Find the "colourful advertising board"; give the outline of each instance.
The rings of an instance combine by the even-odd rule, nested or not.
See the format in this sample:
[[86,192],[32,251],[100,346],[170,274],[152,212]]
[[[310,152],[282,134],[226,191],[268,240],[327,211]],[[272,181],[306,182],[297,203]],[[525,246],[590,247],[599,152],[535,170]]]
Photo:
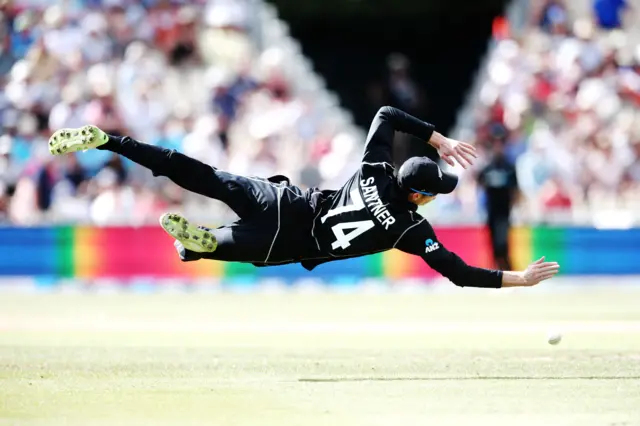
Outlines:
[[[208,277],[229,278],[244,276],[260,278],[273,277],[285,279],[350,277],[357,278],[368,277],[398,279],[407,278],[429,278],[437,276],[420,258],[394,250],[384,253],[324,264],[310,273],[298,265],[258,268],[246,264],[203,261],[184,263],[180,261],[169,237],[158,227],[58,227],[54,228],[0,228],[0,276],[35,276],[69,278],[134,278],[138,277],[161,278],[181,277],[202,278]],[[561,264],[561,273],[582,275],[605,274],[640,274],[640,229],[620,231],[583,228],[515,228],[511,235],[513,268],[522,269],[530,261],[542,255]],[[461,256],[465,261],[476,266],[491,267],[491,252],[486,231],[479,227],[437,228],[436,232],[444,246]]]

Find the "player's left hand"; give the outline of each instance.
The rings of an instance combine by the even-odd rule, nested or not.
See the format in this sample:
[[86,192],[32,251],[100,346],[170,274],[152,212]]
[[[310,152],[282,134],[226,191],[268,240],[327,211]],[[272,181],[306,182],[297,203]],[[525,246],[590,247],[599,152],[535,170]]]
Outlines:
[[475,147],[467,143],[444,137],[442,141],[441,140],[437,149],[438,153],[443,160],[453,167],[455,166],[456,162],[466,169],[470,166],[472,166],[474,161],[477,157]]
[[531,263],[523,273],[524,286],[532,286],[537,284],[542,281],[549,279],[556,275],[559,271],[559,264],[556,262],[545,262],[545,258],[544,256],[532,263]]

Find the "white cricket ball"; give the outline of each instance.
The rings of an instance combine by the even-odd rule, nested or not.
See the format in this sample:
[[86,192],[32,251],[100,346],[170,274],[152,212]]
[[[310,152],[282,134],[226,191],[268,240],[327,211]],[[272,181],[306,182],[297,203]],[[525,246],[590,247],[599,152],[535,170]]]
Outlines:
[[548,343],[552,345],[557,345],[562,340],[562,336],[560,333],[554,332],[555,333],[550,333],[548,336]]

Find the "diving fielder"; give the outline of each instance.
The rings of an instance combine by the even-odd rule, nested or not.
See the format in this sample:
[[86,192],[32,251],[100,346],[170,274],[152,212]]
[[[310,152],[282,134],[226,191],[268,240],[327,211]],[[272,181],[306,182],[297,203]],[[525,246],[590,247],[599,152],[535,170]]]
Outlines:
[[370,127],[360,167],[340,190],[302,189],[290,183],[289,179],[281,175],[268,178],[233,175],[175,151],[145,144],[128,137],[111,136],[94,126],[88,125],[78,129],[62,129],[55,132],[49,140],[49,151],[55,155],[95,148],[117,153],[152,171],[155,176],[165,176],[187,190],[221,201],[230,207],[240,218],[236,222],[213,229],[197,226],[178,214],[164,214],[160,219],[161,227],[175,239],[175,245],[183,262],[206,259],[234,262],[247,262],[261,267],[298,263],[310,271],[321,264],[396,249],[421,257],[428,265],[458,286],[493,288],[534,285],[555,275],[559,269],[557,262],[545,262],[544,257],[531,264],[523,271],[505,271],[480,268],[466,264],[460,257],[445,248],[426,219],[416,212],[417,207],[431,202],[440,194],[450,194],[455,188],[459,178],[441,170],[436,163],[425,157],[411,157],[397,171],[392,165],[392,143],[396,130],[422,139],[436,148],[441,158],[452,166],[457,162],[465,168],[473,162],[476,155],[474,146],[445,137],[434,130],[434,126],[392,107],[383,107],[378,111]]

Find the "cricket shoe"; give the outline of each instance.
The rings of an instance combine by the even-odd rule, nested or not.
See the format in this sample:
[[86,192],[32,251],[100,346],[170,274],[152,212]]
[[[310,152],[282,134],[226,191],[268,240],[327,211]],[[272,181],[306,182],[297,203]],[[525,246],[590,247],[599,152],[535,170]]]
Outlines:
[[177,214],[166,213],[160,217],[160,224],[163,229],[183,246],[187,250],[199,253],[207,253],[214,252],[217,247],[217,242],[214,235],[208,229],[190,224],[187,219]]
[[108,142],[109,136],[100,129],[92,125],[87,125],[83,127],[75,129],[61,129],[57,131],[50,137],[48,145],[50,153],[54,155],[60,155],[72,152],[85,151],[89,149],[96,148]]

